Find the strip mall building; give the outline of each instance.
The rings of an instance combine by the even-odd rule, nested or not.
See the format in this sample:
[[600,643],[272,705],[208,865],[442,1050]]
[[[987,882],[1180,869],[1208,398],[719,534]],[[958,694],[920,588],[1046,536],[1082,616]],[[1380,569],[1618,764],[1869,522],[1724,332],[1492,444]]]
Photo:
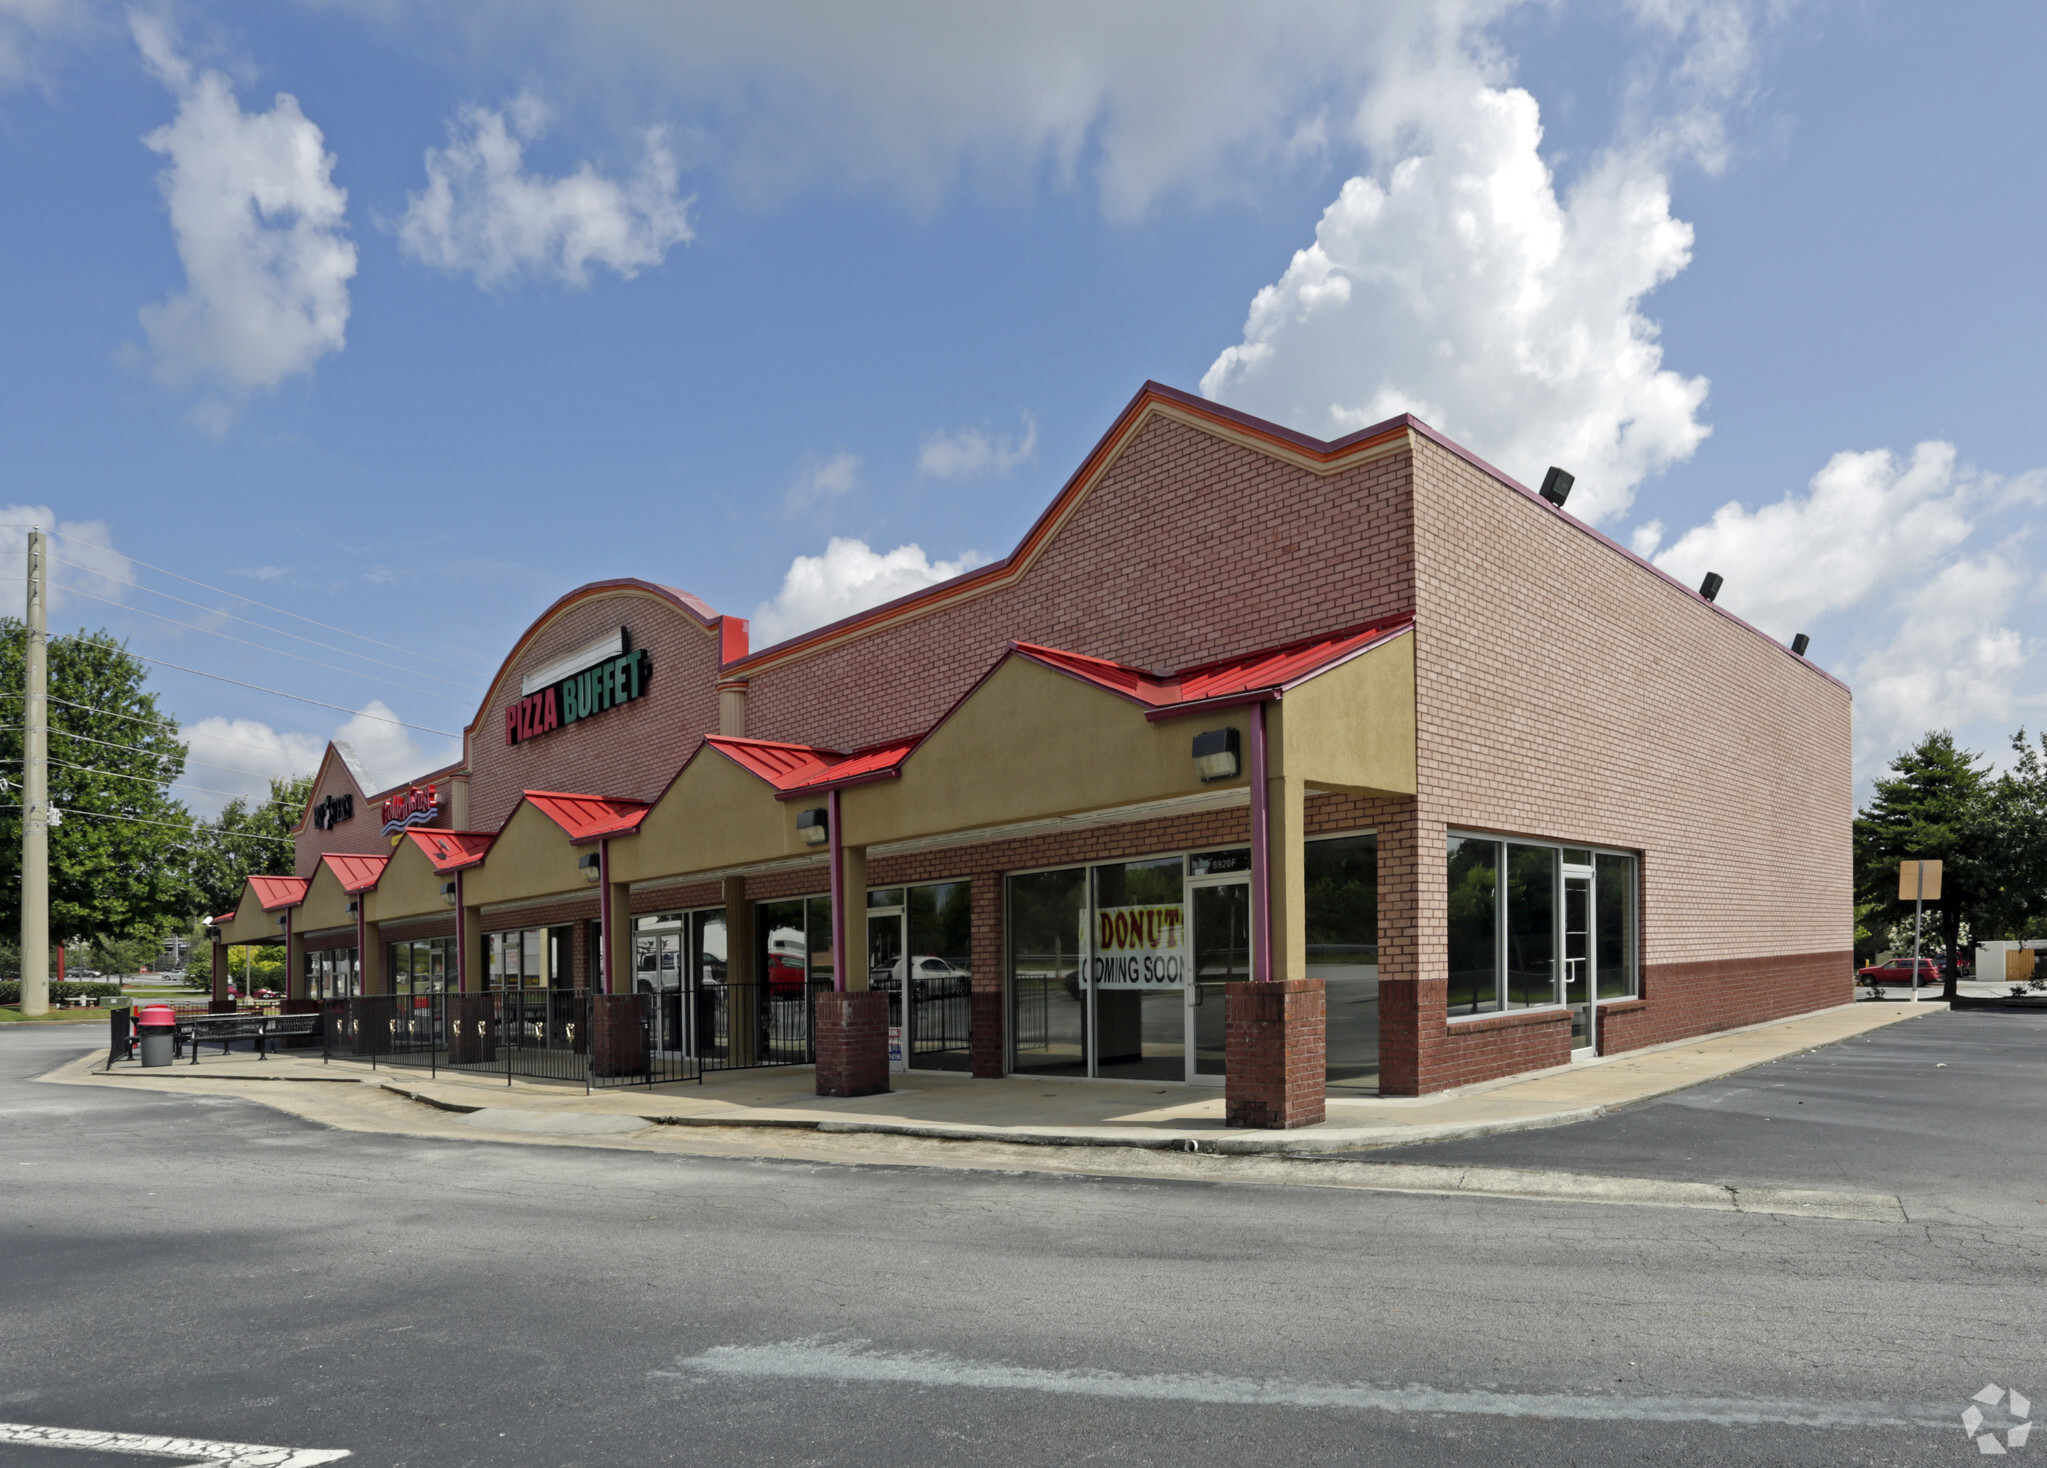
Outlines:
[[1157,385],[1145,386],[1009,557],[967,575],[768,648],[687,592],[631,579],[585,585],[546,610],[512,649],[464,736],[464,759],[393,790],[366,790],[341,752],[329,749],[298,835],[296,877],[255,877],[216,931],[216,998],[225,998],[229,944],[288,942],[293,999],[545,989],[648,994],[647,1024],[664,1029],[662,994],[694,985],[749,986],[763,1012],[792,1005],[822,1092],[873,1089],[895,1068],[1224,1085],[1237,1124],[1294,1125],[1321,1117],[1325,1095],[1427,1093],[1850,1001],[1850,695],[1844,685],[1409,416],[1324,443]]

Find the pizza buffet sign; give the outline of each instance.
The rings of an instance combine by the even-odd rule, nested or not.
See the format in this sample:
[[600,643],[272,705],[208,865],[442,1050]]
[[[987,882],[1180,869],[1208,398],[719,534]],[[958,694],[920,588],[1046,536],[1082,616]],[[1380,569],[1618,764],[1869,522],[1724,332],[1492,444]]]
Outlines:
[[650,684],[651,664],[647,650],[637,649],[612,656],[566,676],[513,702],[505,710],[505,743],[515,745],[637,699],[643,695]]
[[1097,909],[1094,916],[1093,951],[1090,964],[1091,982],[1096,989],[1159,989],[1185,986],[1188,976],[1185,913],[1182,904],[1159,904]]

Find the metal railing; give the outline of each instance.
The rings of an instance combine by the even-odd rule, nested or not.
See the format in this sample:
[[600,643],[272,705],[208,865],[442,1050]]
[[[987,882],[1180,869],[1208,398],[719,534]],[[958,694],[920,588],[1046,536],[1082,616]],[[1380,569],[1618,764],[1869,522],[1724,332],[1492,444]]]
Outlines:
[[587,990],[532,990],[369,996],[323,1003],[325,1059],[473,1074],[580,1082],[587,1088],[698,1080],[713,1071],[812,1064],[815,1059],[814,1022],[816,993],[829,990],[829,983],[743,985],[694,980],[626,995],[594,994]]

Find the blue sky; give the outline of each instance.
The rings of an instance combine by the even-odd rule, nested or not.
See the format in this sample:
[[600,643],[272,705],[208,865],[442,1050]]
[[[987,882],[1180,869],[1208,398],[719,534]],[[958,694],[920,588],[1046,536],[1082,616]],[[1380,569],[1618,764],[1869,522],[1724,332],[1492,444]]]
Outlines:
[[[1147,376],[1328,434],[1408,407],[1530,482],[1554,461],[1580,473],[1573,509],[1687,577],[1721,571],[1725,602],[1779,636],[1812,632],[1814,658],[1855,685],[1861,775],[1926,726],[1950,725],[1983,750],[2042,720],[2033,674],[2043,623],[2031,525],[2047,492],[2037,410],[2044,14],[2035,6],[1958,7],[1697,0],[1573,3],[773,7],[525,0],[391,6],[371,0],[152,7],[0,0],[0,429],[7,524],[54,521],[73,547],[59,623],[111,627],[149,655],[341,706],[331,710],[164,669],[155,678],[220,791],[303,766],[339,731],[380,780],[423,769],[474,709],[471,687],[548,600],[587,579],[639,574],[788,632],[1005,551]],[[409,650],[406,656],[241,605],[168,571]],[[217,618],[224,610],[401,664],[381,668]],[[215,634],[225,631],[356,671],[278,659]]]

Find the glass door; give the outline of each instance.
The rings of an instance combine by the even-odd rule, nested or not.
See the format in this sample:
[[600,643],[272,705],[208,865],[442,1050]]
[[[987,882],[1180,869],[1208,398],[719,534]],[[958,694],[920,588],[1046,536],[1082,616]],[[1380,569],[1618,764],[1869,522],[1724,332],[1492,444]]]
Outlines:
[[1567,865],[1563,869],[1562,942],[1565,1001],[1571,1011],[1573,1059],[1584,1059],[1596,1053],[1596,1013],[1592,980],[1593,869]]
[[1238,879],[1216,884],[1191,885],[1193,980],[1188,987],[1188,1043],[1194,1061],[1189,1081],[1220,1082],[1225,1074],[1226,1038],[1225,1009],[1226,985],[1251,979],[1250,888],[1248,880]]
[[887,909],[868,908],[868,988],[888,993],[888,1052],[891,1072],[907,1069],[908,1045],[908,1010],[905,1003],[906,981],[904,910],[899,906]]

